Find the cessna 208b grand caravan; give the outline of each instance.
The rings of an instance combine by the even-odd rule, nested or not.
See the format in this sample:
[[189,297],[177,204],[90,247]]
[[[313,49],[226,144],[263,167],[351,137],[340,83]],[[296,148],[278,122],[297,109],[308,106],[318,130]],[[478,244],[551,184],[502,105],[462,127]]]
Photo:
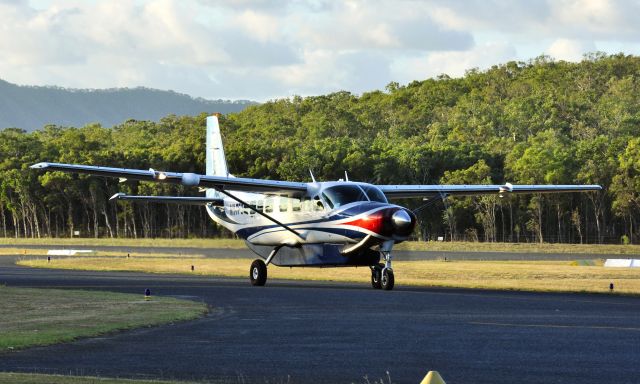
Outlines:
[[346,180],[326,182],[313,181],[309,183],[233,177],[228,171],[217,116],[208,116],[207,121],[206,152],[206,175],[153,170],[144,170],[42,162],[31,168],[86,174],[152,182],[173,183],[206,189],[206,197],[134,196],[118,193],[110,199],[148,202],[204,205],[211,219],[245,240],[248,247],[261,257],[251,264],[249,275],[252,285],[263,286],[267,279],[267,266],[271,264],[291,267],[370,266],[372,286],[377,289],[391,290],[395,284],[392,266],[392,246],[409,238],[416,224],[416,217],[411,210],[389,203],[388,199],[407,198],[424,198],[488,194],[569,192],[597,191],[602,188],[597,185],[437,185],[376,185]]

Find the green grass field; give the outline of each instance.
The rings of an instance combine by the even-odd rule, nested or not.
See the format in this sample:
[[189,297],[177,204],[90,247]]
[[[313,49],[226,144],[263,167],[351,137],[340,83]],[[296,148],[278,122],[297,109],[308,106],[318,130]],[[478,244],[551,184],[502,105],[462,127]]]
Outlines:
[[202,303],[165,297],[154,297],[148,301],[144,300],[143,291],[139,295],[108,292],[50,289],[17,288],[0,286],[0,353],[12,350],[39,345],[46,345],[74,340],[78,338],[99,335],[115,331],[169,323],[197,318],[207,312],[207,306]]
[[[640,255],[640,245],[611,245],[536,243],[492,243],[470,242],[433,242],[409,241],[397,245],[394,249],[401,250],[432,251],[483,252],[510,252],[543,253],[599,254],[621,254]],[[24,251],[20,246],[33,245],[55,245],[65,247],[75,246],[80,247],[103,246],[168,247],[215,248],[242,249],[246,247],[243,240],[235,239],[129,239],[119,238],[115,239],[107,238],[52,238],[30,239],[0,238],[0,245],[8,245],[17,250]]]
[[[397,284],[419,286],[475,288],[509,290],[562,292],[585,292],[604,293],[609,292],[609,283],[614,281],[616,293],[633,294],[640,294],[640,269],[624,268],[604,268],[600,260],[583,263],[559,261],[394,261],[394,268]],[[133,259],[77,258],[56,259],[49,263],[44,259],[26,259],[18,261],[18,264],[32,267],[108,271],[137,271],[151,273],[172,273],[240,277],[247,277],[251,259],[244,259],[146,258],[142,257]],[[370,273],[368,268],[280,268],[273,266],[269,268],[269,279],[318,280],[348,282],[369,283]],[[191,264],[195,267],[195,272],[190,271]]]
[[37,374],[15,373],[0,372],[0,384],[195,384],[191,382],[162,381],[150,380],[139,380],[117,379],[110,378],[88,377],[53,375]]
[[[576,292],[608,292],[609,282],[614,282],[617,293],[640,294],[640,270],[604,268],[600,265],[575,265],[562,261],[517,262],[477,261],[462,262],[416,261],[416,262],[394,262],[398,284],[412,285],[517,290]],[[0,243],[10,244],[16,247],[0,249],[0,254],[44,255],[47,250],[19,249],[20,245],[55,243],[62,246],[78,246],[87,247],[103,245],[162,247],[196,247],[193,255],[142,254],[131,253],[131,258],[124,258],[121,252],[96,252],[97,257],[55,258],[48,264],[45,258],[20,260],[19,264],[33,267],[112,271],[138,271],[152,273],[178,273],[241,277],[246,277],[251,260],[205,259],[197,253],[197,248],[246,248],[242,240],[216,239],[19,239],[18,244],[11,243],[15,239],[0,239]],[[398,245],[397,250],[463,251],[576,254],[576,259],[595,258],[600,254],[640,255],[640,245],[592,245],[512,243],[430,242],[406,242]],[[293,269],[272,267],[269,271],[270,278],[309,280],[329,280],[367,283],[369,277],[368,270],[363,268],[327,269]],[[195,266],[195,272],[190,271],[191,264]]]

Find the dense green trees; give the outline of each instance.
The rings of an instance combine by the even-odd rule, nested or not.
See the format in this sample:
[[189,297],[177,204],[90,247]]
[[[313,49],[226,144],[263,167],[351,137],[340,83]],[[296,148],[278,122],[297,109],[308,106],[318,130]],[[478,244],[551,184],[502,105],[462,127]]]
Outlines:
[[[579,63],[556,62],[545,55],[526,63],[510,62],[485,71],[471,70],[462,79],[443,76],[402,86],[392,82],[385,91],[376,91],[357,96],[344,91],[327,95],[274,100],[222,118],[221,123],[230,171],[239,176],[309,181],[309,168],[318,179],[330,180],[342,178],[347,170],[350,179],[379,183],[599,183],[606,188],[600,193],[496,197],[490,196],[428,201],[400,201],[418,212],[421,222],[415,237],[501,241],[619,242],[623,235],[637,242],[640,200],[640,56],[592,54]],[[192,117],[168,116],[157,123],[129,120],[109,130],[96,124],[74,129],[51,126],[30,134],[13,128],[0,131],[0,222],[3,236],[68,236],[76,229],[86,236],[208,236],[225,235],[206,218],[204,210],[195,207],[112,204],[106,200],[115,192],[189,195],[199,191],[182,187],[117,181],[55,173],[43,174],[26,169],[28,165],[42,160],[198,172],[204,171],[204,114]]]

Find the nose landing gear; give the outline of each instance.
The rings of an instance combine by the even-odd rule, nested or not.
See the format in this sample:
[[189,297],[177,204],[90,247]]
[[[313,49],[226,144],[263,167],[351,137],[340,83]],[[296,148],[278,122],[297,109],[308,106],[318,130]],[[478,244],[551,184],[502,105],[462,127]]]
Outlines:
[[370,267],[372,274],[371,279],[372,287],[375,289],[392,290],[395,282],[393,270],[391,264],[391,260],[392,258],[390,250],[392,245],[386,245],[382,247],[381,253],[384,258],[385,262],[384,264],[381,263]]
[[392,290],[394,286],[394,274],[392,270],[388,269],[383,269],[381,280],[381,288],[384,290]]
[[394,277],[393,270],[391,264],[391,258],[392,258],[390,250],[386,251],[380,251],[384,257],[385,261],[384,267],[381,272],[381,288],[384,290],[392,290],[394,286]]

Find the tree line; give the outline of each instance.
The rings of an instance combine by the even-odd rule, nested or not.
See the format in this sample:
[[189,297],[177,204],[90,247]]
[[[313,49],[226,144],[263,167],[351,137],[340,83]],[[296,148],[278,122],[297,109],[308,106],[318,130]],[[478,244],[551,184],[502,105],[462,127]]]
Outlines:
[[[594,193],[472,197],[398,202],[414,210],[421,220],[414,237],[518,242],[637,242],[640,191],[640,56],[592,54],[579,63],[556,61],[544,55],[526,62],[510,62],[482,71],[473,69],[460,78],[441,77],[404,84],[390,83],[385,89],[356,95],[344,91],[320,96],[277,99],[220,117],[229,170],[237,176],[305,181],[310,181],[309,168],[319,180],[336,180],[348,172],[349,179],[382,184],[492,183],[535,184],[603,184],[604,191]],[[119,203],[108,203],[108,197],[117,192],[158,195],[199,195],[197,190],[180,186],[114,180],[55,172],[43,173],[27,169],[33,162],[50,161],[203,173],[204,169],[205,113],[195,116],[168,116],[157,122],[129,120],[109,129],[93,123],[82,127],[48,126],[30,133],[15,128],[0,130],[0,237],[67,237],[79,230],[82,236],[109,237],[195,237],[230,236],[209,220],[201,207]]]

